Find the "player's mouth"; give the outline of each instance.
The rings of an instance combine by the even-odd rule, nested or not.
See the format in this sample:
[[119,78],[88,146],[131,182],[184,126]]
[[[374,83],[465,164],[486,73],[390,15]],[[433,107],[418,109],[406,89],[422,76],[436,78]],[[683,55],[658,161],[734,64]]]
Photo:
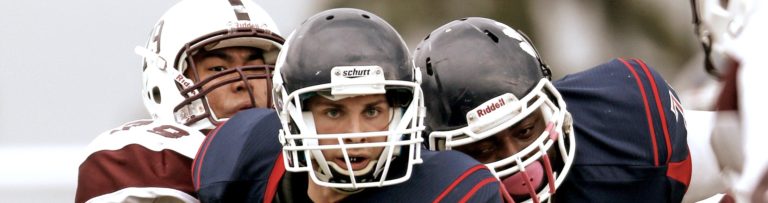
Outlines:
[[239,112],[239,111],[246,110],[252,108],[254,108],[253,104],[250,102],[244,102],[242,103],[237,105],[233,107],[230,113],[229,111],[228,117],[235,116],[233,115]]
[[241,111],[253,108],[253,106],[249,106],[251,105],[244,107],[238,109],[238,111]]
[[[349,159],[352,170],[355,171],[361,170],[365,168],[370,163],[370,159],[364,156],[360,156],[350,155]],[[347,165],[344,158],[342,156],[341,158],[337,158],[333,161],[343,169],[348,170]]]
[[240,111],[252,108],[254,108],[253,104],[250,102],[245,102],[242,104],[238,105],[236,109],[238,110],[236,111]]

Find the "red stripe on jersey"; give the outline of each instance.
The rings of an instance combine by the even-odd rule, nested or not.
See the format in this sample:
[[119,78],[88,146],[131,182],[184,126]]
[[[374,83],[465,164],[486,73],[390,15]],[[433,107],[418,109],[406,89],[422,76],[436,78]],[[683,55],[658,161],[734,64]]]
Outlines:
[[277,190],[278,184],[282,178],[282,177],[285,172],[285,168],[283,160],[283,153],[281,152],[278,156],[276,160],[273,168],[270,174],[269,179],[267,185],[266,192],[264,198],[264,202],[266,203],[270,203],[272,202]]
[[95,197],[115,192],[130,187],[153,187],[174,189],[196,197],[192,183],[190,170],[192,162],[191,158],[172,150],[153,151],[138,144],[131,144],[117,150],[103,150],[92,153],[87,158],[80,166],[75,202],[85,202]]
[[689,153],[688,156],[683,160],[679,162],[672,162],[668,164],[667,176],[673,179],[682,183],[687,187],[690,182],[692,174],[692,166],[691,157]]
[[661,122],[665,140],[667,152],[667,157],[665,163],[669,163],[671,158],[672,152],[671,142],[666,120],[664,109],[661,103],[660,98],[654,77],[652,75],[644,62],[638,59],[634,59],[635,62],[641,65],[642,68],[647,77],[649,78],[656,104],[658,113],[660,117]]
[[477,191],[478,190],[489,183],[496,181],[498,180],[494,177],[490,177],[483,180],[476,185],[465,195],[462,198],[459,202],[467,202]]
[[637,73],[629,63],[620,57],[619,59],[627,68],[633,75],[643,98],[643,102],[646,114],[648,126],[653,147],[654,161],[654,166],[659,166],[658,157],[658,148],[652,121],[651,112],[648,104],[647,97],[644,87]]
[[200,176],[202,164],[204,160],[205,155],[207,152],[208,147],[210,146],[211,142],[213,139],[217,134],[219,130],[226,122],[226,121],[218,124],[216,128],[207,135],[206,138],[203,143],[204,143],[198,150],[197,157],[194,161],[192,166],[197,168],[197,173],[195,173],[193,179],[194,179],[194,183],[195,189],[196,191],[200,189]]
[[502,198],[504,201],[505,202],[510,203],[514,203],[515,202],[504,185],[505,184],[499,184],[499,187]]
[[457,185],[463,181],[466,177],[479,170],[485,168],[485,165],[481,164],[480,164],[471,168],[466,171],[456,179],[433,201],[434,203],[439,202]]

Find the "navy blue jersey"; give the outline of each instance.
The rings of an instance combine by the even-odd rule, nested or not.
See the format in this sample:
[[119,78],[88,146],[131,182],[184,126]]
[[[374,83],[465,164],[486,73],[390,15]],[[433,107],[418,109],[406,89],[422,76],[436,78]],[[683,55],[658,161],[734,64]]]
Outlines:
[[[281,146],[278,141],[277,133],[280,126],[278,118],[274,111],[262,109],[251,109],[238,113],[210,134],[202,145],[194,163],[193,175],[195,187],[202,202],[308,202],[307,185],[308,177],[306,172],[298,173],[286,172],[281,155]],[[410,179],[404,183],[378,188],[367,188],[344,199],[343,202],[457,202],[461,201],[478,202],[502,202],[501,190],[497,180],[486,167],[468,156],[456,151],[434,152],[423,149],[421,154],[424,162],[414,166]]]
[[194,185],[201,202],[255,202],[263,199],[271,173],[282,173],[285,168],[275,168],[277,162],[281,167],[283,160],[279,157],[281,150],[277,135],[280,125],[280,121],[273,109],[250,109],[241,111],[207,135],[194,160],[192,171]]
[[680,202],[690,181],[691,171],[691,162],[686,139],[687,134],[682,108],[675,92],[657,72],[640,60],[615,59],[609,62],[579,73],[568,75],[554,83],[555,87],[563,96],[573,117],[576,140],[576,150],[574,163],[563,185],[558,189],[554,200],[568,202]]

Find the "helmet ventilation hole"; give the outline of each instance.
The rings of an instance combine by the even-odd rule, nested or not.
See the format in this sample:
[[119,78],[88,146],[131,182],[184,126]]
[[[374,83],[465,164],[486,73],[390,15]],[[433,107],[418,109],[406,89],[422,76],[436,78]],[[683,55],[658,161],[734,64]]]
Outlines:
[[371,17],[366,14],[362,14],[362,17],[366,19],[369,19]]
[[426,68],[427,74],[431,76],[432,74],[433,76],[433,69],[431,63],[431,58],[427,57],[426,62]]
[[156,86],[152,88],[151,94],[152,94],[150,98],[151,98],[156,102],[154,103],[160,104],[162,100],[161,101],[161,96],[160,91],[158,86]]
[[332,15],[328,16],[327,15],[326,20],[331,20],[335,17]]
[[431,35],[432,34],[428,34],[424,39],[425,40],[429,39]]
[[498,37],[489,31],[488,30],[484,30],[484,33],[490,38],[491,38],[492,41],[494,41],[494,43],[498,43]]

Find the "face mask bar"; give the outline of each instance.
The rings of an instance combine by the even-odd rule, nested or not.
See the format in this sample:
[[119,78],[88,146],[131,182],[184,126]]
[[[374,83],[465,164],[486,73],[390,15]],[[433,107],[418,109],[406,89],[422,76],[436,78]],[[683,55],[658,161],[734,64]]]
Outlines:
[[[514,100],[514,104],[505,104],[512,106],[508,108],[501,108],[504,112],[501,116],[489,117],[490,121],[478,122],[486,125],[476,126],[469,125],[466,127],[449,131],[435,131],[429,134],[430,149],[437,150],[449,150],[453,147],[469,144],[492,136],[499,132],[512,126],[538,109],[542,109],[545,114],[551,114],[552,116],[545,116],[548,128],[530,145],[513,155],[486,165],[498,179],[520,173],[527,177],[526,167],[536,162],[541,162],[546,171],[545,175],[549,181],[548,186],[537,192],[528,177],[524,179],[532,198],[528,201],[538,202],[545,200],[551,196],[562,182],[569,170],[574,157],[575,149],[575,138],[572,134],[572,127],[570,116],[566,110],[566,105],[557,91],[547,79],[543,79],[531,90],[535,94],[530,94],[519,100]],[[555,146],[563,159],[563,169],[559,172],[553,171],[551,160],[547,152]],[[558,104],[553,103],[549,98],[556,100]],[[473,112],[469,112],[467,117],[470,118]],[[565,127],[567,132],[563,132]]]
[[[248,80],[255,79],[267,79],[267,99],[268,107],[271,107],[270,91],[272,82],[270,80],[272,76],[271,72],[274,70],[274,65],[252,66],[237,67],[211,76],[202,80],[197,75],[196,67],[191,56],[199,50],[215,45],[226,40],[241,38],[245,38],[264,41],[272,43],[274,47],[278,47],[285,41],[282,37],[268,30],[256,27],[242,27],[223,30],[202,36],[184,45],[183,49],[180,50],[174,64],[177,64],[177,72],[182,73],[188,68],[191,68],[195,78],[199,81],[195,84],[190,79],[182,74],[174,78],[179,86],[181,95],[186,99],[173,108],[174,116],[177,122],[187,125],[192,125],[206,118],[214,126],[226,120],[226,118],[220,118],[211,108],[205,96],[215,89],[225,85],[237,82],[241,82],[248,84]],[[230,74],[238,74],[238,76],[213,85],[207,89],[202,87],[215,79]],[[254,107],[258,107],[253,89],[248,85],[245,86],[250,96],[251,103]],[[247,71],[255,71],[264,70],[265,74],[246,74]],[[253,47],[260,49],[266,54],[269,50],[265,47]]]
[[[299,89],[288,95],[283,91],[279,91],[283,97],[276,101],[283,101],[283,104],[276,104],[283,126],[280,135],[280,140],[283,145],[284,159],[287,171],[307,171],[317,184],[328,187],[341,188],[354,188],[377,187],[396,184],[408,180],[411,174],[412,166],[423,162],[420,158],[421,133],[424,129],[423,122],[423,98],[418,83],[403,81],[366,82],[355,81],[341,85],[325,84]],[[400,120],[396,115],[392,121],[388,131],[356,133],[326,134],[317,134],[313,126],[302,113],[302,95],[318,92],[345,85],[352,86],[377,85],[383,85],[390,88],[403,88],[411,90],[415,101],[410,102],[403,112]],[[376,163],[375,178],[369,182],[358,182],[353,171],[351,170],[348,149],[363,148],[380,147],[385,148]],[[322,156],[321,150],[341,150],[348,168],[348,183],[330,182],[328,175],[333,175],[328,163]],[[391,164],[396,157],[407,162],[407,167],[404,175],[393,179],[389,178]],[[346,144],[342,141],[346,138],[375,137],[382,137],[387,136],[387,142]],[[316,142],[320,139],[337,139],[339,144],[331,145],[320,145]],[[299,129],[297,134],[290,133],[292,125]],[[408,151],[407,155],[400,154],[401,151]],[[402,108],[393,107],[397,111]]]
[[[186,99],[174,108],[174,114],[177,121],[186,125],[190,125],[206,118],[215,125],[226,120],[228,118],[220,118],[210,106],[206,97],[211,92],[223,86],[239,82],[243,83],[249,95],[252,107],[265,108],[257,105],[256,99],[264,99],[268,102],[266,108],[272,108],[271,97],[272,73],[275,67],[271,65],[260,65],[258,66],[247,66],[232,68],[215,74],[203,80],[188,88],[183,89],[181,93]],[[257,95],[251,86],[248,85],[250,80],[259,80],[264,78],[267,88],[267,93],[266,98],[257,98]],[[237,76],[214,84],[209,87],[203,87],[216,79],[228,76],[233,74]],[[263,69],[264,73],[257,73],[253,74],[247,72],[258,71],[262,71]]]
[[[512,108],[506,108],[501,110],[507,110],[504,115],[486,120],[472,122],[472,117],[479,117],[472,112],[468,112],[468,126],[454,130],[446,131],[435,131],[430,133],[429,137],[431,150],[451,150],[452,147],[459,146],[475,142],[484,139],[497,133],[513,125],[532,113],[544,103],[552,109],[565,109],[565,104],[555,89],[548,80],[543,79],[531,90],[536,94],[529,94],[519,100],[509,101],[511,99],[505,99]],[[544,92],[545,88],[549,92],[558,100],[557,106],[549,100],[549,96]],[[439,145],[437,143],[445,143]],[[476,123],[479,125],[472,125]]]

